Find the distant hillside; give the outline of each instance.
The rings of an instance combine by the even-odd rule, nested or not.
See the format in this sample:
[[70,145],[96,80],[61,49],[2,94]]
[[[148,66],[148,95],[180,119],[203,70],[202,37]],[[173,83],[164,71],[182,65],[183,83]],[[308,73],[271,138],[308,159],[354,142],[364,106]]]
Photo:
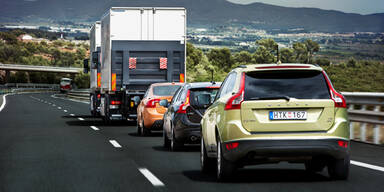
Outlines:
[[22,21],[26,22],[30,21],[34,22],[43,21],[57,22],[58,21],[79,21],[92,22],[98,20],[108,7],[115,6],[144,6],[151,7],[155,6],[172,7],[182,6],[188,8],[188,24],[193,25],[212,25],[235,24],[243,24],[257,28],[268,29],[281,29],[304,28],[311,31],[334,32],[359,32],[363,31],[380,32],[384,32],[384,13],[368,15],[353,14],[336,11],[331,11],[312,8],[291,8],[271,5],[260,3],[255,3],[247,5],[234,4],[225,0],[107,0],[34,0],[2,0],[0,4],[0,22]]

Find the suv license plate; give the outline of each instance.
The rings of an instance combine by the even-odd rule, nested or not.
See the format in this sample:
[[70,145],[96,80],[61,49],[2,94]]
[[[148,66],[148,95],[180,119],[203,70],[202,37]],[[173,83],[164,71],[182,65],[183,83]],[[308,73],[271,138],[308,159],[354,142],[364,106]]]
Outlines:
[[307,112],[305,111],[270,111],[269,114],[269,119],[272,120],[306,120],[307,118]]

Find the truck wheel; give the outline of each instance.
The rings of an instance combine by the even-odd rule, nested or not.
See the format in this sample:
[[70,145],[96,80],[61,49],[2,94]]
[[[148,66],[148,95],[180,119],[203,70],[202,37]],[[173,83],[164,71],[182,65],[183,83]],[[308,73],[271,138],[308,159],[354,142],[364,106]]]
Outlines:
[[173,127],[172,128],[172,134],[171,147],[171,151],[178,151],[182,148],[183,144],[181,142],[177,141],[175,135]]
[[235,164],[232,163],[224,159],[222,152],[222,145],[219,139],[217,139],[217,177],[218,181],[227,181],[234,172],[235,170]]
[[202,172],[206,173],[211,171],[214,170],[215,166],[215,162],[213,158],[208,157],[204,143],[204,140],[202,136],[201,139],[201,143],[200,158],[201,168]]
[[103,119],[106,124],[110,124],[111,120],[110,117],[109,107],[109,103],[110,103],[108,94],[105,95],[105,100],[104,109],[105,115]]
[[328,167],[328,172],[331,179],[336,180],[344,180],[348,179],[349,172],[350,166],[350,155],[348,154],[345,158],[341,159],[334,159],[329,162]]
[[163,130],[163,144],[164,148],[169,149],[170,147],[170,141],[164,128]]

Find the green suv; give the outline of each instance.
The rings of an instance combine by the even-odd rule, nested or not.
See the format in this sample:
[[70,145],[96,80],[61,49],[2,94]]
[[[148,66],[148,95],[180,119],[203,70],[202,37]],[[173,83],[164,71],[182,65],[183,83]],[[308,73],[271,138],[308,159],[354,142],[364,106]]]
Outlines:
[[327,165],[330,178],[338,180],[347,179],[350,165],[350,152],[348,118],[345,98],[334,89],[329,78],[321,67],[307,64],[260,64],[254,65],[240,66],[230,72],[221,86],[213,104],[207,109],[201,121],[202,126],[201,149],[201,167],[203,172],[216,168],[218,180],[228,179],[238,167],[257,164],[276,163],[283,161],[291,163],[304,163],[307,172],[321,172]]

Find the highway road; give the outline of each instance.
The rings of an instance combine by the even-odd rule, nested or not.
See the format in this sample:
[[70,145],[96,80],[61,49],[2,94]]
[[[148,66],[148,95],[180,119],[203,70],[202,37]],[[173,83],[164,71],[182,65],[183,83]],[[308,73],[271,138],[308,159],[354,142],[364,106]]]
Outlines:
[[[303,165],[282,163],[274,165],[262,165],[247,167],[238,171],[233,181],[226,183],[220,183],[216,182],[214,173],[206,175],[200,172],[199,153],[199,146],[187,146],[182,152],[168,152],[162,146],[162,133],[156,133],[146,137],[140,137],[136,135],[136,122],[117,123],[105,126],[101,120],[89,117],[88,104],[57,98],[53,98],[51,94],[22,94],[7,96],[5,106],[0,113],[0,191],[35,191],[39,192],[52,191],[104,191],[133,191],[137,192],[142,191],[230,191],[366,191],[383,191],[384,177],[384,147],[352,142],[352,159],[354,163],[351,167],[349,181],[330,181],[325,170],[318,174],[306,174]],[[365,167],[357,166],[361,162]]]

